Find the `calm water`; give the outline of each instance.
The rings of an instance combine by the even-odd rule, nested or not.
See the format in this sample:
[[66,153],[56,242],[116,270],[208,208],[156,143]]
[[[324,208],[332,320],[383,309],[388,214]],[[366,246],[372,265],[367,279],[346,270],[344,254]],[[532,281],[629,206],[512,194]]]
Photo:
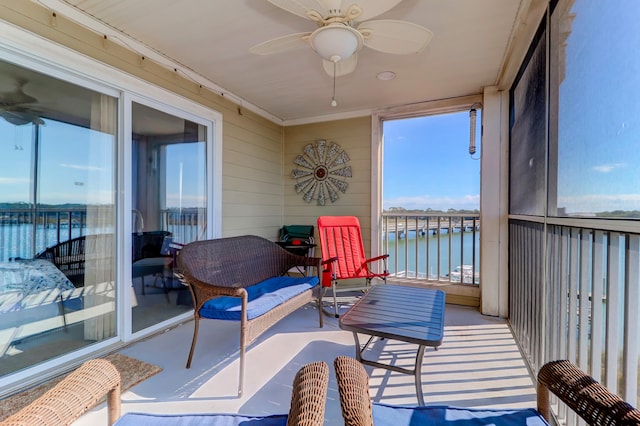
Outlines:
[[[454,232],[450,234],[446,233],[438,235],[420,236],[416,237],[415,232],[409,232],[409,239],[395,239],[393,235],[390,235],[389,241],[383,241],[383,250],[390,255],[388,263],[389,271],[393,274],[398,273],[403,276],[414,277],[417,271],[418,278],[424,278],[428,275],[431,279],[436,279],[439,274],[442,278],[461,265],[475,265],[475,273],[479,273],[480,257],[480,233],[476,232],[474,237],[474,232]],[[438,272],[438,263],[441,267]]]
[[111,232],[113,231],[104,230],[93,228],[89,230],[85,227],[72,227],[70,230],[66,225],[59,230],[59,240],[58,239],[58,229],[41,225],[35,226],[35,240],[34,237],[34,227],[30,224],[5,224],[0,226],[0,261],[6,261],[12,258],[18,257],[23,258],[31,258],[46,248],[56,244],[59,241],[65,241],[89,233],[96,233]]

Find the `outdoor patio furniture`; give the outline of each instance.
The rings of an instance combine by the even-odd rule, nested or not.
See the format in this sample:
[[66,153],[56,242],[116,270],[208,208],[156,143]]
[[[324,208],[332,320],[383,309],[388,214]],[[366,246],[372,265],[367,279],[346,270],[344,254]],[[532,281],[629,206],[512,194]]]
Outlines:
[[43,259],[26,259],[9,262],[0,262],[0,335],[5,336],[3,344],[8,345],[37,334],[50,332],[61,327],[66,330],[67,324],[67,311],[77,311],[83,308],[83,288],[76,288],[64,274],[50,261]]
[[[352,332],[355,339],[356,359],[363,364],[398,372],[414,376],[418,405],[424,405],[421,377],[421,368],[426,347],[438,348],[442,343],[444,335],[445,291],[397,285],[374,286],[355,303],[339,320],[339,328]],[[375,338],[396,340],[418,345],[413,370],[368,359],[363,356]],[[371,336],[364,345],[360,345],[359,335]]]
[[433,425],[451,425],[455,424],[476,425],[492,424],[498,426],[514,425],[542,426],[547,425],[551,418],[549,392],[553,393],[572,410],[582,417],[588,424],[601,426],[612,425],[640,425],[640,412],[607,389],[567,360],[549,362],[542,367],[538,376],[538,396],[537,409],[476,409],[452,406],[400,406],[370,402],[368,375],[363,366],[356,359],[340,355],[334,362],[342,413],[346,426],[380,426],[391,425],[396,426],[426,424]]
[[280,240],[277,244],[291,252],[303,256],[309,256],[313,257],[314,248],[316,247],[314,236],[314,225],[285,225],[280,230],[279,236]]
[[132,234],[132,279],[140,278],[140,291],[142,295],[146,294],[145,286],[149,285],[145,283],[145,277],[149,276],[153,276],[153,286],[156,287],[159,279],[168,301],[169,301],[167,279],[171,275],[169,272],[173,267],[173,257],[162,252],[162,248],[166,239],[171,237],[171,233],[167,231],[147,231]]
[[104,256],[113,257],[114,239],[114,234],[91,234],[74,238],[57,244],[46,249],[34,257],[37,259],[46,259],[53,263],[61,272],[65,274],[75,287],[82,287],[86,284],[97,284],[94,282],[86,283],[85,270],[86,254],[95,255],[99,253]]
[[[280,240],[275,243],[290,252],[301,256],[314,257],[315,248],[316,246],[314,236],[314,225],[285,225],[280,230],[279,236]],[[301,268],[297,267],[292,269],[290,272],[304,274],[309,274],[309,268]]]
[[[373,278],[380,278],[386,284],[386,278],[389,274],[387,267],[388,253],[371,258],[367,258],[364,248],[359,219],[354,216],[320,216],[317,221],[324,268],[322,280],[323,297],[329,287],[332,291],[335,318],[339,317],[338,310],[337,293],[370,288]],[[337,287],[340,280],[365,279],[365,285],[341,288]]]
[[73,283],[75,287],[84,287],[85,245],[86,236],[81,236],[57,244],[47,248],[43,251],[35,256],[36,259],[45,259],[51,262]]
[[165,240],[167,237],[171,237],[171,232],[158,230],[160,231],[148,231],[132,234],[132,262],[135,262],[141,259],[148,258],[160,257],[164,255],[161,251]]
[[329,367],[325,362],[319,361],[304,365],[300,368],[295,377],[293,383],[290,409],[288,414],[257,415],[214,413],[188,414],[168,414],[128,413],[123,415],[115,424],[119,426],[133,426],[144,425],[163,426],[200,425],[224,426],[247,425],[252,424],[266,426],[320,426],[324,424],[324,417],[329,377]]
[[120,393],[121,376],[115,366],[105,359],[94,359],[86,362],[81,366],[40,397],[0,423],[3,426],[53,426],[70,425],[84,413],[97,404],[106,396],[108,411],[108,424],[113,425],[120,415],[121,406]]
[[295,376],[292,387],[291,404],[288,414],[256,415],[209,413],[167,415],[147,413],[127,413],[121,417],[120,374],[113,364],[104,359],[95,359],[86,362],[39,398],[0,423],[1,426],[53,426],[70,425],[84,413],[96,405],[106,396],[109,425],[127,426],[136,425],[188,425],[199,424],[232,426],[250,423],[271,426],[323,426],[330,367],[322,361],[306,364],[299,369]]
[[[295,255],[283,249],[273,242],[258,236],[241,236],[199,241],[188,244],[180,251],[177,260],[180,279],[189,286],[193,298],[194,312],[194,333],[186,367],[190,367],[198,334],[199,320],[203,318],[240,321],[240,364],[238,394],[242,394],[246,348],[259,336],[284,317],[310,302],[315,300],[318,306],[319,325],[323,326],[319,277],[321,259]],[[316,276],[286,276],[287,272],[295,266],[316,268]]]

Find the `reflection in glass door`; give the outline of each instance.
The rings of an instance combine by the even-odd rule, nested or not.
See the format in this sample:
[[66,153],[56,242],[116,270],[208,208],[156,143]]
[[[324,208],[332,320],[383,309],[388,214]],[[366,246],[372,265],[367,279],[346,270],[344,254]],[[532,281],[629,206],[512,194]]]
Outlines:
[[3,148],[0,165],[0,377],[7,376],[115,337],[117,288],[115,284],[116,168],[118,103],[115,97],[0,60],[0,98],[17,100],[18,105],[0,110],[0,138]]
[[134,298],[132,302],[132,331],[136,332],[193,309],[189,290],[173,276],[177,252],[182,245],[203,238],[206,230],[206,126],[134,102],[132,106],[132,261],[132,281]]

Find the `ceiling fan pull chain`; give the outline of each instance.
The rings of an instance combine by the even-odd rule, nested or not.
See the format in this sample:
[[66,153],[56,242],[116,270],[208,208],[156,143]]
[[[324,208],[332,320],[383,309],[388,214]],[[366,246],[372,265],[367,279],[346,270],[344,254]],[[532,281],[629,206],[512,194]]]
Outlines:
[[336,107],[337,106],[337,102],[335,98],[336,78],[336,61],[333,61],[333,91],[331,105],[332,107]]

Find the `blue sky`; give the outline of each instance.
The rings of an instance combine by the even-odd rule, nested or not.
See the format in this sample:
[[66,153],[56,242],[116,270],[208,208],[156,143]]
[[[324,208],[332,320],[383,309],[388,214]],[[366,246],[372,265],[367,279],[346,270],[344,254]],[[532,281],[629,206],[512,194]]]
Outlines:
[[[45,125],[40,127],[40,148],[38,184],[38,202],[44,204],[76,203],[81,204],[113,204],[115,195],[114,169],[115,139],[113,135],[45,119]],[[4,155],[0,157],[0,189],[2,196],[0,202],[32,202],[32,151],[34,127],[30,125],[16,126],[0,119],[0,134],[4,138],[7,148]],[[166,171],[166,207],[203,207],[207,199],[203,197],[205,182],[204,160],[206,148],[204,142],[173,145],[169,145],[169,159]],[[203,167],[193,167],[194,163]]]
[[617,1],[621,7],[610,7],[609,2],[591,1],[577,1],[570,12],[576,17],[570,20],[571,32],[566,42],[566,60],[565,77],[560,86],[560,111],[558,160],[558,206],[566,209],[567,213],[593,212],[618,210],[640,210],[640,103],[637,98],[640,92],[640,37],[637,21],[640,14],[640,1],[634,0]]
[[449,114],[385,121],[383,130],[384,136],[383,208],[402,207],[409,209],[431,209],[435,210],[462,209],[479,209],[480,169],[480,128],[481,114],[478,110],[476,137],[477,151],[473,158],[468,154],[469,138],[469,111],[463,111]]
[[[113,171],[114,151],[114,136],[71,125],[45,120],[45,125],[41,125],[39,181],[39,202],[45,204],[78,203],[85,204],[113,204],[115,195]],[[2,202],[32,202],[32,152],[34,125],[15,126],[0,119],[0,133],[5,141],[7,148],[4,155],[0,157],[0,182],[2,190]]]
[[[479,207],[479,160],[472,160],[468,153],[469,133],[469,121],[468,110],[459,113],[411,119],[388,121],[384,124],[385,139],[384,208],[393,206],[428,209],[474,209]],[[41,158],[39,202],[47,204],[73,203],[106,204],[113,203],[114,189],[112,166],[114,159],[113,137],[83,128],[48,120],[41,128]],[[2,202],[30,202],[33,126],[15,126],[0,119],[0,131],[10,148],[0,159]],[[204,169],[180,166],[194,163],[194,158],[204,158],[204,144],[186,144],[171,152],[168,173],[172,176],[184,175],[180,191],[180,179],[169,179],[167,183],[167,203],[173,207],[190,207],[203,205],[202,188],[189,182],[204,181]],[[480,134],[480,113],[476,134]],[[480,149],[478,136],[478,155]]]

